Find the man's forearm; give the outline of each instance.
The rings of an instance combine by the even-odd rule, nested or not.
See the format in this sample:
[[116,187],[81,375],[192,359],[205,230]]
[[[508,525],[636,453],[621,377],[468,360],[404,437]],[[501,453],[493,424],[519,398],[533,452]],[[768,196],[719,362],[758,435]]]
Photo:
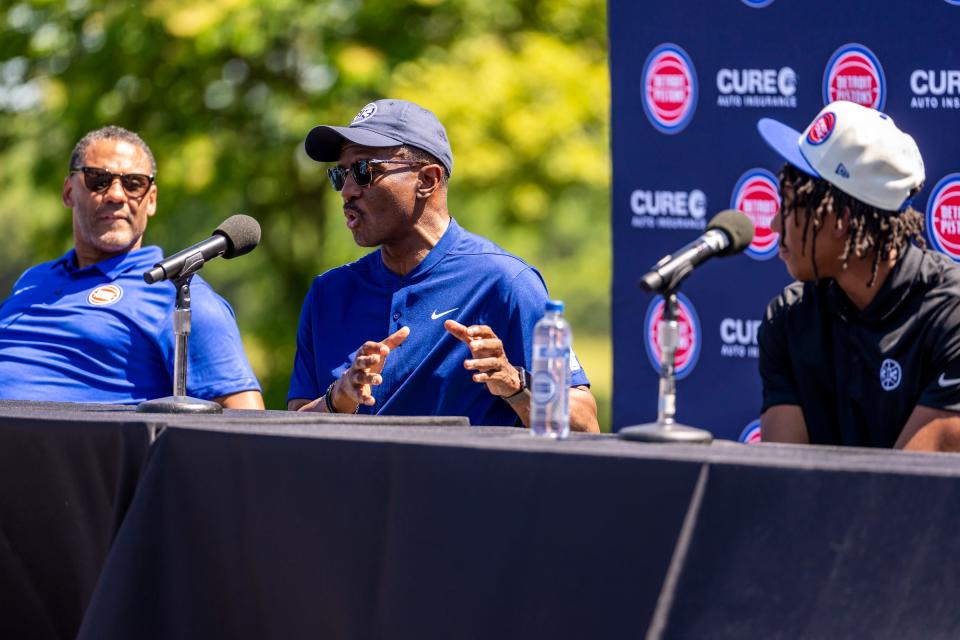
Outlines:
[[572,431],[587,432],[599,432],[600,430],[597,414],[597,408],[596,401],[589,388],[580,386],[581,387],[574,387],[570,389],[570,425]]
[[249,390],[215,398],[213,399],[225,408],[230,409],[260,410],[264,410],[265,406],[260,391]]
[[[569,389],[570,424],[571,431],[586,432],[600,432],[597,416],[596,401],[587,387],[578,386]],[[531,396],[529,391],[525,390],[514,399],[507,401],[521,420],[524,425],[529,428]]]

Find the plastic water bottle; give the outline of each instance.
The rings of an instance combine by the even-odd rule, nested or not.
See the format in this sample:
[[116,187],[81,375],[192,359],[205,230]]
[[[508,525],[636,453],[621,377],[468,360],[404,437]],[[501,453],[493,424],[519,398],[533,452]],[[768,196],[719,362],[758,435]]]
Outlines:
[[531,411],[530,422],[531,432],[535,435],[553,438],[566,438],[569,433],[569,411],[570,359],[572,335],[570,326],[563,317],[564,302],[550,300],[546,304],[544,317],[535,325],[533,340],[533,361]]

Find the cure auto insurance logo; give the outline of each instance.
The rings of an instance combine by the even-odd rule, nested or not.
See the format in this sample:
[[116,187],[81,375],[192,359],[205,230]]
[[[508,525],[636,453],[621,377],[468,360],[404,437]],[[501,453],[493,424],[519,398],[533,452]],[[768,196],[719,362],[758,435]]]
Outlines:
[[825,104],[838,100],[844,100],[857,103],[864,106],[882,110],[885,102],[886,86],[885,77],[879,60],[871,50],[863,45],[851,42],[837,49],[827,63],[823,78],[823,99]]
[[697,84],[696,73],[691,59],[685,51],[675,44],[665,43],[655,48],[649,55],[644,65],[642,77],[643,91],[643,106],[650,123],[660,132],[669,135],[679,133],[688,125],[696,109],[697,97]]
[[[699,355],[701,339],[700,323],[693,306],[689,299],[682,294],[678,294],[678,330],[679,334],[678,345],[675,356],[675,376],[678,380],[687,376],[695,366]],[[661,350],[659,344],[659,325],[663,315],[664,301],[662,297],[656,297],[649,306],[645,318],[644,326],[645,344],[647,355],[655,371],[659,372],[661,368]]]
[[746,250],[747,255],[757,260],[768,260],[777,254],[779,234],[771,228],[771,223],[780,206],[779,187],[776,177],[769,171],[759,168],[754,168],[746,172],[740,177],[733,190],[730,207],[746,214],[753,223],[755,231],[753,240]]
[[960,262],[960,173],[952,173],[941,179],[934,187],[928,200],[926,215],[926,224],[930,239],[935,248],[950,257],[956,262]]

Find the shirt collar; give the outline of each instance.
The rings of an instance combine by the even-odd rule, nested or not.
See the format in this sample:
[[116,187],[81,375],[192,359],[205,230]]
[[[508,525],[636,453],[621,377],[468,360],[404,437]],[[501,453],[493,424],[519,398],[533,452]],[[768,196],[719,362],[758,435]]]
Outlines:
[[77,267],[76,254],[75,248],[70,250],[53,263],[53,268],[61,268],[72,274],[83,274],[90,273],[90,270],[96,270],[108,278],[114,278],[126,272],[139,268],[146,270],[162,260],[162,250],[156,246],[147,246],[136,250],[127,252],[108,258],[82,269]]
[[447,229],[435,246],[431,249],[427,255],[413,270],[403,277],[399,276],[388,269],[383,262],[381,250],[377,251],[376,267],[384,281],[392,282],[398,284],[405,284],[420,278],[426,274],[443,259],[456,244],[462,234],[462,229],[451,216]]
[[909,243],[902,256],[897,260],[886,279],[871,302],[862,310],[858,310],[842,291],[835,281],[831,281],[829,287],[835,310],[845,317],[867,323],[881,322],[893,314],[910,295],[913,290],[913,284],[920,271],[924,252]]

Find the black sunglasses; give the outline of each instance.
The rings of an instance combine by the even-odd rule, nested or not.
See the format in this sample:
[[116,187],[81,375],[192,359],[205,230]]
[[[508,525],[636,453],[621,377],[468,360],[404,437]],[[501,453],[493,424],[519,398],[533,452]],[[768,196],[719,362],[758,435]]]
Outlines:
[[137,198],[144,196],[154,182],[155,176],[135,173],[123,174],[109,172],[99,168],[83,166],[71,168],[71,172],[82,172],[85,186],[90,191],[96,193],[104,192],[109,189],[115,179],[119,179],[124,192],[129,196]]
[[423,165],[431,163],[422,161],[402,160],[388,160],[373,159],[369,160],[357,160],[350,165],[349,169],[339,166],[330,167],[327,171],[328,176],[334,190],[340,192],[344,186],[348,169],[358,187],[367,187],[372,183],[373,177],[373,165],[386,164]]

